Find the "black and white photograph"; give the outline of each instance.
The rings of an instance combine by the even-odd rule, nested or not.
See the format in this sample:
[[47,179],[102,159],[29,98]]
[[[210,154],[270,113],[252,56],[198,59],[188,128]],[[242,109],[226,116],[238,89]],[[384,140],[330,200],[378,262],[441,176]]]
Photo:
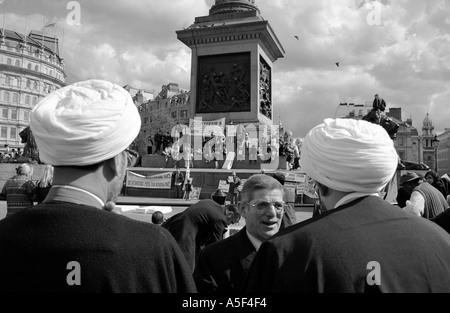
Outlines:
[[0,300],[4,294],[83,293],[171,294],[174,298],[163,298],[170,312],[247,310],[251,312],[278,312],[298,303],[290,294],[395,293],[450,293],[450,1],[446,0],[89,0],[0,0]]

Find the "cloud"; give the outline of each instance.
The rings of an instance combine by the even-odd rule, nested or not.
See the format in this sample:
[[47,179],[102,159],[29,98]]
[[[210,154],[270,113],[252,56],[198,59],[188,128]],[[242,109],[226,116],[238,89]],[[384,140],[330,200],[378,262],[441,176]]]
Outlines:
[[[326,118],[333,117],[340,102],[362,103],[372,100],[375,93],[382,95],[390,107],[403,107],[403,118],[412,116],[414,124],[420,130],[428,109],[438,131],[450,127],[447,117],[450,109],[450,16],[450,0],[407,0],[386,1],[347,0],[337,1],[315,0],[258,0],[257,4],[263,17],[268,20],[286,51],[286,57],[275,62],[273,84],[275,123],[280,115],[284,125],[300,137]],[[81,13],[81,26],[70,26],[64,23],[68,13],[66,1],[52,0],[17,0],[4,2],[1,8],[6,8],[6,27],[24,32],[27,19],[27,29],[42,29],[44,13],[48,22],[57,22],[57,28],[50,30],[62,38],[64,24],[64,47],[62,52],[67,64],[68,82],[95,77],[112,80],[123,85],[127,84],[158,92],[163,84],[176,81],[181,88],[190,89],[191,51],[177,40],[175,31],[192,25],[196,16],[206,16],[215,0],[173,0],[169,1],[145,0],[110,0],[80,1]],[[367,19],[379,3],[381,25],[368,25]],[[335,65],[336,61],[342,63],[338,69]]]

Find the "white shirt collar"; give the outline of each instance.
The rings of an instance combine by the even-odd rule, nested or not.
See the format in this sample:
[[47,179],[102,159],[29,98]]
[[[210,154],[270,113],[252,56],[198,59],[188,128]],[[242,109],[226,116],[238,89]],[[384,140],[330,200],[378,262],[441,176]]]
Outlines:
[[78,192],[80,192],[85,195],[87,195],[97,203],[97,207],[101,209],[102,209],[105,207],[105,203],[99,197],[92,193],[88,191],[77,187],[65,185],[55,185],[51,187],[54,189],[52,190],[59,189],[63,189],[70,190]]
[[378,197],[381,196],[377,193],[364,193],[354,192],[356,193],[352,193],[345,196],[338,201],[335,206],[334,209],[338,208],[355,200],[360,198],[370,196],[374,196]]
[[246,230],[247,235],[250,241],[255,248],[256,251],[258,251],[262,243],[263,242],[257,239],[248,232],[248,230]]

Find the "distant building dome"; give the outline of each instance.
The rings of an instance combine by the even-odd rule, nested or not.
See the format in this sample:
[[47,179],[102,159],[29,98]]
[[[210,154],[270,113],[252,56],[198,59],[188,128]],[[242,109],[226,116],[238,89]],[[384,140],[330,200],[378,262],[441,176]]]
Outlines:
[[432,121],[429,117],[429,113],[427,113],[427,116],[425,118],[423,124],[424,122],[424,125],[428,124],[432,124]]
[[209,13],[210,15],[223,14],[237,12],[254,11],[258,11],[259,13],[259,10],[255,4],[255,0],[216,0],[215,5],[212,6]]

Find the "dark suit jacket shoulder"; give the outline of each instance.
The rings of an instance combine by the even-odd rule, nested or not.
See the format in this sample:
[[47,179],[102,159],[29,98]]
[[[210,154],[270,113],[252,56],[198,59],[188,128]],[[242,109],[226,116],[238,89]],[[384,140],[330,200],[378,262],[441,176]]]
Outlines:
[[[405,212],[377,197],[365,197],[357,200],[347,205],[291,227],[281,232],[262,244],[249,272],[243,289],[248,292],[425,292],[450,292],[450,235],[432,222]],[[381,285],[367,285],[367,279],[371,262],[377,262],[381,268]]]
[[[195,284],[188,266],[177,244],[169,232],[162,228],[151,224],[132,220],[123,216],[86,206],[62,202],[53,202],[35,206],[0,221],[0,249],[2,256],[0,260],[0,292],[115,292],[188,293],[196,291]],[[80,264],[81,286],[68,286],[66,279],[68,273],[67,266],[72,260]]]
[[245,276],[256,254],[256,250],[248,238],[245,226],[240,232],[226,239],[209,246],[202,250],[200,254],[197,266],[194,272],[194,277],[199,293],[234,293],[239,292]]
[[165,228],[171,233],[180,247],[193,272],[199,251],[204,247],[223,239],[223,235],[227,226],[226,216],[221,211],[221,206],[212,200],[202,200],[191,206],[181,213],[171,218],[162,225]]

